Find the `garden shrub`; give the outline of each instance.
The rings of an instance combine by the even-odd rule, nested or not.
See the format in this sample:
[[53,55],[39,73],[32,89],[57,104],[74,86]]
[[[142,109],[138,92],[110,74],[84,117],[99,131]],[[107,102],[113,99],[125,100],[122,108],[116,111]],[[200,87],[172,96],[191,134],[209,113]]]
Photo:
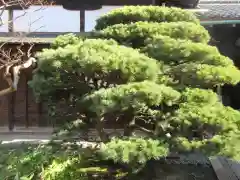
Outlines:
[[[84,179],[88,179],[88,171],[92,172],[92,173],[101,171],[101,167],[98,167],[96,162],[100,160],[96,158],[96,150],[91,149],[82,147],[73,143],[69,144],[65,143],[50,143],[45,145],[19,144],[0,145],[0,158],[1,156],[0,165],[0,178],[6,180],[37,180],[41,179],[46,180],[62,180],[69,179],[67,180]],[[104,173],[107,174],[106,170]]]
[[0,145],[1,158],[0,165],[1,166],[0,171],[0,179],[9,180],[17,179],[14,177],[19,177],[19,179],[28,179],[26,178],[33,179],[39,179],[41,174],[42,168],[46,165],[53,159],[54,159],[57,154],[61,156],[64,154],[57,152],[53,153],[56,149],[53,145],[53,147],[50,146],[46,147],[42,145],[37,146],[37,145],[26,144],[20,145],[13,145],[9,144],[11,145]]

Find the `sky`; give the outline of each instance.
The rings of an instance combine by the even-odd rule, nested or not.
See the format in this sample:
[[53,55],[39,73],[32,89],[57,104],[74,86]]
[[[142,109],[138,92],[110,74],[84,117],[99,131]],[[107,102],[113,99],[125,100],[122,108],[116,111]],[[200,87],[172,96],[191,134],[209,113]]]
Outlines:
[[[79,23],[80,11],[69,11],[64,9],[60,6],[50,7],[32,6],[25,11],[19,10],[14,12],[14,31],[29,32],[78,32],[80,28],[80,21]],[[98,10],[92,11],[86,11],[85,17],[86,17],[85,27],[85,31],[90,31],[94,29],[96,19],[107,12],[120,7],[121,6],[103,6],[103,8]],[[7,23],[3,23],[5,24],[0,27],[0,32],[7,32],[8,28]],[[8,12],[4,12],[2,18],[3,22],[7,22],[8,16]]]

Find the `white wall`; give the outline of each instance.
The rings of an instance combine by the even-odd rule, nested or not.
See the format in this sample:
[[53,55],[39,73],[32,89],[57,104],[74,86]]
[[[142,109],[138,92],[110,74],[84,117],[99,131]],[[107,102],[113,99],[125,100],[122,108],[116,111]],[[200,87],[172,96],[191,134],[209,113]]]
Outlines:
[[22,31],[27,32],[31,31],[42,32],[74,32],[79,31],[80,27],[80,20],[79,22],[80,13],[75,11],[68,11],[64,9],[60,6],[51,7],[31,6],[30,8],[26,10],[26,14],[23,10],[14,11],[14,18],[16,19],[14,23],[15,27],[14,28],[15,31]]
[[[69,11],[64,9],[60,6],[51,7],[31,6],[30,8],[24,11],[22,10],[14,10],[14,30],[15,32],[19,31],[24,32],[79,32],[80,28],[80,11]],[[85,25],[85,31],[89,31],[93,30],[96,22],[94,21],[102,15],[112,10],[121,7],[119,6],[104,6],[102,9],[93,11],[86,11],[85,18],[86,18]],[[7,11],[3,13],[2,19],[6,22],[4,25],[0,25],[0,32],[8,32],[8,26],[7,22],[8,18],[8,13]]]
[[4,11],[1,18],[0,25],[0,32],[8,32],[8,21],[7,23],[8,19],[8,12],[6,11]]
[[96,23],[96,19],[97,19],[102,15],[108,12],[109,12],[114,9],[120,8],[122,6],[103,6],[103,8],[99,10],[91,11],[86,11],[85,18],[86,18],[85,25],[85,31],[90,31],[94,29]]

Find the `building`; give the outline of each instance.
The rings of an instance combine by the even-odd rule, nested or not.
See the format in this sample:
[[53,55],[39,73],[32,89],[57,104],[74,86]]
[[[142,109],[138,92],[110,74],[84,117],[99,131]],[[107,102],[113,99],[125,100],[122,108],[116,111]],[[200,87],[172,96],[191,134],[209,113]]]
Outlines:
[[[240,56],[239,50],[240,46],[240,1],[234,0],[231,1],[227,0],[201,0],[198,6],[195,10],[198,15],[202,24],[208,29],[213,38],[213,42],[223,54],[232,58],[236,65],[240,67],[240,63],[237,61]],[[16,126],[32,127],[41,126],[51,126],[55,124],[48,120],[47,113],[47,106],[44,104],[35,102],[31,89],[28,88],[27,82],[31,77],[31,71],[26,71],[21,76],[17,91],[7,96],[0,97],[0,126],[8,126],[11,131]],[[65,32],[50,32],[42,31],[22,32],[16,31],[17,27],[14,20],[15,11],[20,8],[18,7],[8,9],[8,18],[12,22],[8,24],[7,31],[3,32],[0,32],[0,43],[5,44],[0,48],[12,49],[12,53],[16,53],[21,44],[21,49],[26,51],[33,43],[32,53],[34,52],[48,46],[57,35],[64,33]],[[88,0],[88,6],[79,5],[80,8],[75,8],[78,6],[71,6],[71,4],[65,4],[64,7],[75,11],[70,11],[76,13],[76,21],[79,25],[78,30],[74,29],[74,32],[79,31],[83,32],[87,28],[85,28],[88,21],[87,13],[93,10],[99,10],[102,4],[106,5],[110,5],[115,7],[125,5],[146,5],[153,4],[158,5],[161,1],[158,3],[154,0],[130,0],[114,1],[106,0],[98,1],[100,4],[90,6],[92,1]],[[223,88],[223,101],[227,104],[239,109],[240,107],[240,96],[235,96],[239,88],[238,86],[234,87],[227,86]],[[0,89],[6,88],[6,84],[1,83]],[[32,0],[34,5],[39,5],[33,0]]]

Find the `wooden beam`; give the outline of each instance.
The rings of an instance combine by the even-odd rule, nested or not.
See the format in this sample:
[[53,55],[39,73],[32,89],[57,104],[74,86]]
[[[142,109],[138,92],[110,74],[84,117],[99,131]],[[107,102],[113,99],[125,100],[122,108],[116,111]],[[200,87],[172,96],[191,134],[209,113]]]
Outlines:
[[85,32],[85,10],[80,10],[80,32]]

